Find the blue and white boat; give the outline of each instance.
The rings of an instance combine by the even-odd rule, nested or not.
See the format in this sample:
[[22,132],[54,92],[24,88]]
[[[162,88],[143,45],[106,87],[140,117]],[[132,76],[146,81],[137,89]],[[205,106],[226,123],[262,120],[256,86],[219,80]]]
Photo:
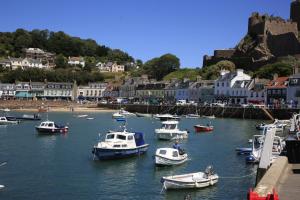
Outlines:
[[149,144],[145,144],[143,133],[139,132],[129,132],[125,129],[122,131],[112,131],[106,134],[105,141],[99,141],[97,145],[94,146],[92,153],[96,156],[101,160],[110,159],[115,159],[129,157],[143,154],[147,151]]

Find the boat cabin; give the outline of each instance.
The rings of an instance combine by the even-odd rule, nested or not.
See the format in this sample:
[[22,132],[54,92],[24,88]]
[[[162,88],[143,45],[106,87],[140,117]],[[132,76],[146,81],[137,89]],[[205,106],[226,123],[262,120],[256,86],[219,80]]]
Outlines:
[[54,123],[55,122],[48,121],[44,121],[46,122],[42,122],[40,125],[40,127],[54,128],[56,127]]
[[158,150],[157,155],[160,155],[164,157],[173,158],[178,158],[179,156],[179,151],[177,149],[167,148],[161,148],[157,150],[157,152]]
[[113,148],[132,148],[143,145],[145,144],[142,133],[137,133],[119,132],[111,132],[113,133],[108,133],[106,136],[105,142],[108,143],[113,143]]
[[162,123],[162,125],[161,129],[177,129],[178,122],[176,121],[166,121]]
[[6,117],[0,117],[0,121],[8,121]]

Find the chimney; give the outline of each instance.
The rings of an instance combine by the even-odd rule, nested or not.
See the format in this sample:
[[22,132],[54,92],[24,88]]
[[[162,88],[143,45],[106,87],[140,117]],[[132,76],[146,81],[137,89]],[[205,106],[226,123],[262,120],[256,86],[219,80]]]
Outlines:
[[273,75],[273,80],[276,80],[278,78],[278,74],[276,73],[274,74]]

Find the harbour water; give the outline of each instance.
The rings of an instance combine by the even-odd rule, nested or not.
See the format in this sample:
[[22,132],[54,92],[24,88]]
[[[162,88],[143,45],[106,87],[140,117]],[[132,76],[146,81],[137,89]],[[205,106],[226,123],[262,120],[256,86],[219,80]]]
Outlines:
[[[145,133],[145,141],[151,145],[146,155],[127,159],[107,161],[93,161],[92,148],[97,142],[99,137],[103,139],[106,131],[117,129],[121,123],[112,121],[111,113],[89,113],[89,117],[95,117],[94,121],[75,117],[76,113],[49,113],[49,119],[63,124],[68,122],[70,129],[67,134],[51,136],[39,136],[33,127],[41,122],[24,122],[20,124],[0,127],[0,163],[7,162],[7,164],[0,167],[0,183],[6,186],[0,193],[0,199],[11,200],[22,200],[26,199],[37,200],[50,200],[54,199],[61,200],[67,200],[82,199],[86,200],[105,199],[168,199],[172,200],[183,199],[185,195],[190,194],[193,199],[207,199],[211,200],[220,199],[246,199],[247,190],[254,185],[256,166],[246,164],[244,156],[238,156],[235,152],[236,147],[247,145],[248,138],[257,133],[254,127],[257,121],[230,119],[182,119],[179,126],[190,131],[189,138],[180,145],[186,150],[190,158],[188,162],[180,166],[159,168],[154,166],[153,156],[157,147],[171,147],[173,142],[158,141],[154,134],[154,129],[160,126],[160,122],[156,119],[129,117],[127,129]],[[211,163],[217,174],[221,177],[215,186],[202,189],[161,192],[162,188],[160,181],[161,177],[178,174],[202,171]],[[192,126],[199,123],[207,124],[210,120],[216,129],[210,133],[195,133]],[[244,178],[237,178],[249,174],[254,174]]]

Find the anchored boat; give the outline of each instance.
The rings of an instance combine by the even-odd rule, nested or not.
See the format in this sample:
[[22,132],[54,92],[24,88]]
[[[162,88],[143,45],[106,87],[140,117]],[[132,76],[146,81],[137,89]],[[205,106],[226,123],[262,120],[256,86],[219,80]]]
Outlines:
[[188,159],[188,155],[182,150],[180,150],[172,148],[160,148],[156,150],[155,157],[155,164],[159,166],[165,166],[178,165],[183,163],[187,161]]
[[194,128],[195,128],[195,132],[208,132],[213,131],[214,127],[210,125],[204,126],[206,125],[195,125]]
[[167,114],[158,114],[154,115],[155,118],[160,119],[160,121],[175,120],[179,121],[180,119],[181,118],[175,115]]
[[6,125],[13,124],[17,124],[20,122],[15,119],[16,118],[12,119],[8,119],[7,117],[2,116],[1,118],[0,116],[0,125]]
[[149,145],[145,143],[143,133],[137,132],[127,132],[125,127],[123,131],[112,131],[106,134],[105,141],[99,141],[97,145],[94,146],[92,153],[96,156],[101,160],[108,159],[115,159],[128,157],[138,155],[144,154],[147,150]]
[[188,133],[186,130],[184,131],[178,129],[178,123],[180,122],[172,120],[174,121],[163,121],[162,123],[162,127],[158,129],[155,129],[155,133],[156,133],[158,139],[165,140],[183,139],[185,139],[188,137]]
[[68,126],[58,125],[53,122],[54,121],[47,121],[49,120],[41,122],[41,124],[37,126],[35,126],[36,130],[41,134],[49,134],[64,133],[68,132]]
[[161,182],[163,184],[163,188],[166,190],[171,189],[180,189],[197,188],[201,188],[211,186],[217,183],[219,178],[217,174],[215,174],[212,168],[212,166],[208,166],[205,171],[206,172],[199,172],[186,174],[180,175],[170,176],[166,177],[162,177]]

